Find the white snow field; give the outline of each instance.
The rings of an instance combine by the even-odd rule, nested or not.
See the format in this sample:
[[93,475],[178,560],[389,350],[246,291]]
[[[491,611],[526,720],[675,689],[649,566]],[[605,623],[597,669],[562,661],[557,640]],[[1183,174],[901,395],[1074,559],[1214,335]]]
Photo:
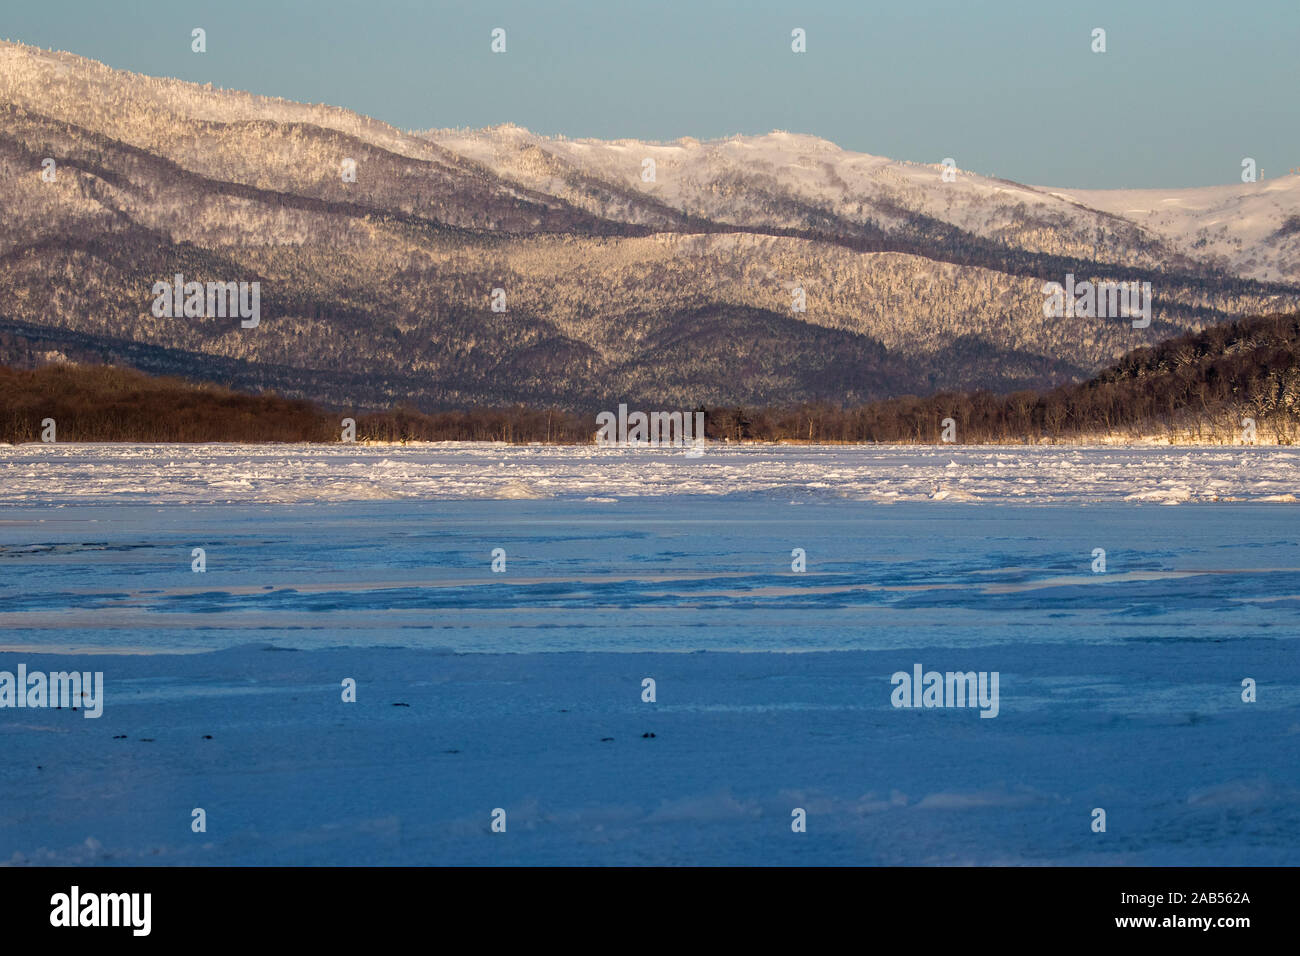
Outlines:
[[[1300,522],[1295,455],[1285,449],[721,448],[694,459],[668,451],[435,446],[371,448],[50,445],[0,451],[0,864],[941,864],[1300,865]],[[895,707],[893,674],[923,671],[998,674],[997,717],[975,707]],[[5,706],[5,677],[25,672],[103,672],[103,709]],[[207,832],[191,831],[193,809],[206,810]],[[794,810],[807,812],[807,833],[791,831]],[[495,809],[506,811],[506,833],[490,830]],[[1092,831],[1094,809],[1106,810],[1106,832]]]
[[488,443],[433,443],[405,445],[136,445],[66,444],[0,446],[0,503],[125,501],[162,503],[347,501],[373,499],[493,499],[606,496],[763,494],[884,501],[943,500],[1050,502],[1151,501],[1156,502],[1257,500],[1293,502],[1300,493],[1300,448],[1242,446],[1198,447],[846,446],[706,445],[702,453],[670,448],[600,448],[593,446],[516,446]]

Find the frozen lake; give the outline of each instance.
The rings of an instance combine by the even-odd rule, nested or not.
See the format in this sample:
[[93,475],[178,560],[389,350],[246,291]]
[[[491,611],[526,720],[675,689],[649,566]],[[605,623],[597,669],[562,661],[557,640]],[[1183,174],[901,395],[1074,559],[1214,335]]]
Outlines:
[[[1293,633],[1300,601],[1300,512],[1286,504],[1228,503],[1163,506],[1125,504],[985,505],[938,502],[874,503],[664,496],[604,503],[576,500],[355,502],[308,505],[99,505],[6,507],[0,530],[0,618],[4,647],[212,651],[256,642],[296,648],[398,646],[468,652],[873,650],[1017,643],[1113,644],[1136,640],[1278,638]],[[194,548],[205,551],[205,573],[192,571]],[[804,550],[806,571],[792,571],[794,549]],[[1106,572],[1091,571],[1098,548],[1105,550]],[[494,550],[504,551],[504,572],[491,571]]]
[[321,501],[626,497],[684,495],[790,497],[808,500],[843,498],[868,501],[947,500],[999,502],[1031,502],[1295,500],[1300,491],[1300,450],[1274,447],[1174,447],[837,446],[709,445],[702,454],[679,449],[517,446],[483,443],[405,445],[401,446],[313,445],[135,445],[67,444],[0,446],[0,504],[30,502],[276,503]]
[[[314,449],[27,446],[0,450],[0,671],[103,671],[106,703],[99,720],[65,709],[0,709],[0,861],[139,863],[949,863],[1300,864],[1300,657],[1300,513],[1287,499],[1300,485],[1294,453],[1276,449],[731,449],[690,460],[680,453],[477,447]],[[895,708],[891,674],[927,670],[1000,674],[997,718],[970,707]],[[507,833],[490,832],[493,809],[507,810]],[[192,809],[207,811],[207,833],[191,832]],[[791,832],[793,809],[807,811],[807,833]],[[1091,831],[1093,809],[1107,810],[1107,832]],[[342,701],[343,679],[356,680],[356,703]],[[1245,678],[1257,682],[1255,703],[1241,700]],[[644,678],[656,681],[656,701],[642,701]],[[193,549],[204,549],[206,571],[192,571]]]

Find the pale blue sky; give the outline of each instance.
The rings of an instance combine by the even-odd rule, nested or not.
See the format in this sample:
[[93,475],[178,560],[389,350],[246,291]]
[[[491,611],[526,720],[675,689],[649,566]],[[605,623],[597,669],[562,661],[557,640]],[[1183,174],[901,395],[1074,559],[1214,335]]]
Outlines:
[[[779,128],[818,135],[851,149],[926,163],[953,156],[960,167],[1036,184],[1088,187],[1198,185],[1239,181],[1242,157],[1254,157],[1268,179],[1300,165],[1300,1],[1262,0],[1246,4],[1200,0],[1093,0],[1083,3],[1054,0],[821,0],[726,2],[719,0],[531,0],[442,2],[438,0],[117,0],[10,0],[0,18],[0,36],[84,55],[121,68],[355,109],[407,129],[515,122],[539,132],[608,138],[707,138]],[[507,29],[507,53],[495,56],[488,48],[492,27]],[[190,52],[190,29],[207,29],[208,53]],[[807,30],[807,53],[791,53],[790,30]],[[1107,29],[1107,53],[1090,51],[1092,28]]]

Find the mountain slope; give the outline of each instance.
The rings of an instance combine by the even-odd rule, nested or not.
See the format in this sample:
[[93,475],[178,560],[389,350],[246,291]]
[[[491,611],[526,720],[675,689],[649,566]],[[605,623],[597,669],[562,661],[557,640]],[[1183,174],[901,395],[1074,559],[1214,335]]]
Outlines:
[[[703,403],[854,402],[941,389],[1044,387],[1084,378],[1135,347],[1245,314],[1296,308],[1300,297],[1290,257],[1300,236],[1262,210],[1257,230],[1272,258],[1256,252],[1253,266],[1194,246],[1180,222],[1127,220],[1106,197],[1079,197],[961,173],[942,183],[940,169],[849,153],[821,140],[787,134],[663,145],[546,139],[512,127],[415,135],[339,108],[295,103],[117,71],[75,56],[0,42],[0,338],[23,339],[26,356],[113,357],[150,371],[309,398],[336,406],[384,406],[405,400],[427,409],[519,402],[591,410],[626,402],[673,407]],[[1122,319],[1045,319],[1042,283],[1067,274],[1153,282],[1153,321],[1143,330]],[[259,282],[261,310],[255,329],[230,318],[155,317],[152,286],[179,273],[189,282]],[[640,179],[644,158],[656,159],[655,183]],[[1291,191],[1268,193],[1290,215]],[[56,162],[52,183],[40,175],[46,157]],[[801,289],[807,309],[792,308]]]
[[[538,191],[560,197],[593,213],[628,222],[655,223],[651,210],[663,206],[687,216],[751,228],[817,228],[846,235],[879,236],[925,230],[941,235],[944,228],[1029,252],[1145,269],[1214,270],[1266,281],[1295,282],[1300,276],[1300,229],[1285,230],[1288,217],[1300,210],[1300,174],[1260,182],[1177,190],[1075,190],[1023,185],[954,168],[952,182],[942,180],[943,166],[904,162],[848,151],[817,137],[780,132],[705,142],[687,138],[671,143],[583,140],[540,136],[513,125],[480,130],[433,130],[426,138]],[[645,160],[654,161],[654,182],[642,177]]]

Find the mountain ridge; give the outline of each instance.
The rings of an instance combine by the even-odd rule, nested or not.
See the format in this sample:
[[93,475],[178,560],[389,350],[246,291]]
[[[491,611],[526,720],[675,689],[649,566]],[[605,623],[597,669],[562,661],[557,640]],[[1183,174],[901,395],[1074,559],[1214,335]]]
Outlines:
[[[1274,238],[1233,258],[1220,255],[1218,238],[1193,256],[1192,194],[1179,192],[1181,213],[1139,223],[1052,192],[959,171],[943,183],[942,168],[853,153],[820,138],[785,133],[663,144],[540,137],[516,126],[409,133],[350,111],[116,71],[76,56],[0,42],[0,331],[40,341],[27,355],[134,355],[147,371],[230,385],[271,390],[329,405],[383,408],[403,401],[430,410],[509,402],[593,410],[626,401],[657,406],[822,400],[855,403],[901,394],[976,388],[1008,391],[1080,381],[1134,348],[1244,315],[1300,308],[1300,236],[1285,226],[1300,210],[1293,186],[1212,194],[1210,204],[1278,204],[1249,228]],[[1115,318],[1046,319],[1041,285],[1065,275],[1153,282],[1153,314],[1149,329]],[[263,314],[255,330],[217,318],[165,319],[150,313],[151,287],[180,273],[194,282],[259,282]],[[654,183],[641,180],[644,159],[656,159]],[[55,162],[55,182],[41,179],[45,158]],[[350,159],[355,182],[340,173]]]

